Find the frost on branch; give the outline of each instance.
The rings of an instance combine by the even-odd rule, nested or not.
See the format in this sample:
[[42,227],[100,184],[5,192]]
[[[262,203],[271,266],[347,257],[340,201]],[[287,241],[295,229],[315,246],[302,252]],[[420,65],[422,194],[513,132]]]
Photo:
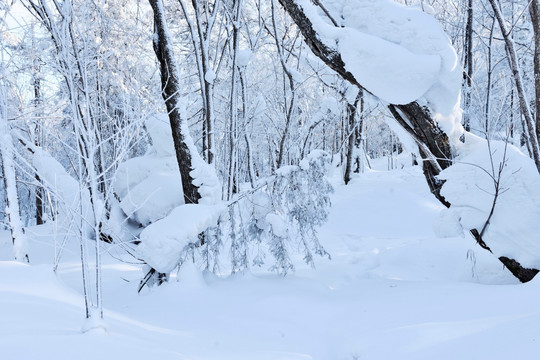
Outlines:
[[299,249],[303,254],[304,261],[313,266],[314,262],[314,255],[326,256],[328,255],[318,240],[316,229],[326,221],[330,205],[330,194],[334,191],[325,176],[330,162],[330,156],[322,151],[313,151],[297,166],[286,166],[278,169],[275,176],[267,180],[267,185],[252,194],[245,200],[238,203],[238,218],[243,219],[235,230],[246,236],[235,240],[231,254],[233,267],[233,272],[242,270],[250,266],[243,251],[237,250],[253,247],[255,251],[252,263],[257,266],[264,264],[266,253],[270,253],[274,260],[270,269],[284,275],[294,269],[291,250]]
[[169,273],[187,261],[194,261],[198,266],[214,272],[219,272],[226,253],[230,259],[230,268],[232,273],[242,271],[253,265],[260,266],[265,263],[266,255],[271,255],[270,269],[284,275],[294,269],[293,252],[300,251],[303,255],[303,259],[310,265],[314,265],[314,255],[324,256],[328,255],[318,240],[316,228],[326,221],[330,204],[330,195],[333,190],[325,176],[331,157],[323,151],[314,151],[297,166],[287,166],[278,170],[275,176],[265,180],[258,188],[243,194],[231,202],[211,205],[201,204],[179,204],[167,216],[148,225],[140,234],[140,244],[137,250],[138,256],[159,273]]

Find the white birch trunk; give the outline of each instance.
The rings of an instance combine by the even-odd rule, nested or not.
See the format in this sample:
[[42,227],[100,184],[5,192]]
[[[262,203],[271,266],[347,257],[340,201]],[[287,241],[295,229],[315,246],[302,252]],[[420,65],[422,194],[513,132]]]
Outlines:
[[0,69],[0,153],[2,161],[2,169],[3,177],[6,193],[7,204],[6,211],[9,223],[13,245],[14,256],[17,261],[29,261],[26,248],[27,244],[20,215],[19,202],[17,190],[13,145],[8,122],[8,95],[4,66],[3,51]]

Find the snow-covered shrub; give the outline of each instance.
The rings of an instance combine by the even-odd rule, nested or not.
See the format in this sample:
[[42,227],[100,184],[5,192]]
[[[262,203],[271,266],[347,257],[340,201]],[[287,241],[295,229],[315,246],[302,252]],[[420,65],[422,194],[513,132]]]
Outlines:
[[269,261],[271,270],[283,275],[294,270],[293,253],[301,252],[305,261],[310,265],[314,265],[314,254],[322,256],[328,255],[318,240],[316,228],[326,221],[330,203],[330,194],[333,190],[325,176],[331,157],[321,150],[312,153],[297,166],[289,166],[279,169],[276,175],[267,179],[257,188],[239,196],[231,202],[210,206],[202,204],[190,204],[177,206],[168,216],[147,226],[140,235],[141,242],[137,250],[140,257],[158,273],[169,273],[186,262],[195,262],[199,267],[216,273],[220,271],[220,263],[226,262],[222,253],[230,255],[230,269],[232,273],[242,271],[252,266],[262,266],[266,261],[266,255],[270,254],[273,260]]
[[[303,253],[304,259],[308,264],[313,265],[313,254],[324,256],[328,254],[321,245],[318,240],[316,228],[326,221],[330,204],[330,195],[333,190],[325,176],[330,164],[330,155],[322,151],[313,151],[297,166],[286,166],[279,169],[274,176],[266,180],[266,185],[255,191],[237,203],[239,224],[234,227],[231,252],[232,264],[232,272],[239,271],[249,266],[247,249],[253,249],[252,265],[259,266],[265,264],[265,255],[268,251],[274,259],[270,269],[284,275],[295,268],[291,257],[291,250],[298,250]],[[231,216],[233,222],[236,216]]]
[[[197,204],[184,204],[180,176],[174,156],[174,149],[168,124],[163,117],[155,116],[146,121],[146,125],[153,144],[144,156],[131,159],[120,165],[115,184],[115,191],[124,216],[141,225],[136,253],[151,269],[156,276],[170,273],[187,261],[194,261],[199,267],[216,273],[220,271],[220,263],[225,263],[225,253],[230,257],[230,265],[225,266],[233,273],[247,269],[250,265],[263,266],[267,254],[273,255],[270,269],[284,275],[294,269],[292,252],[301,252],[305,261],[313,266],[314,255],[328,255],[317,239],[316,227],[321,225],[327,217],[332,189],[325,176],[330,164],[330,156],[322,151],[313,151],[297,166],[287,166],[278,170],[275,175],[260,181],[258,187],[239,195],[228,203],[218,201],[213,191],[205,191],[218,182],[215,174],[209,177],[210,168],[199,166],[192,172],[204,200]],[[144,283],[151,284],[153,277],[149,277]]]

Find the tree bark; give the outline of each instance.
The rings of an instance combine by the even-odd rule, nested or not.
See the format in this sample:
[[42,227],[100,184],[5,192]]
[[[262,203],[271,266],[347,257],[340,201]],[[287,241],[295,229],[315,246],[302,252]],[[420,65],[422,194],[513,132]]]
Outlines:
[[470,131],[471,127],[470,120],[471,122],[470,115],[471,96],[472,86],[473,64],[473,55],[472,51],[473,43],[473,0],[468,0],[467,19],[465,34],[465,43],[464,50],[465,56],[463,77],[464,93],[464,127],[466,131]]
[[[358,125],[356,120],[358,111],[358,105],[362,96],[362,92],[360,90],[359,93],[355,100],[353,104],[347,103],[347,116],[348,124],[347,128],[348,142],[346,158],[345,170],[344,175],[344,181],[347,186],[351,179],[355,148],[359,141],[358,137],[361,136],[360,132],[356,130]],[[360,108],[360,113],[362,110]]]
[[539,5],[538,0],[532,0],[529,6],[530,15],[534,34],[534,71],[535,93],[535,108],[536,136],[538,141],[540,141],[540,9]]
[[172,44],[165,19],[163,4],[162,0],[148,0],[154,12],[154,50],[160,65],[162,88],[162,95],[167,109],[170,122],[177,160],[181,177],[185,203],[188,204],[194,204],[198,203],[200,196],[198,189],[193,183],[193,179],[190,173],[193,169],[192,162],[192,155],[186,141],[186,135],[183,131],[188,131],[188,126],[184,117],[180,110],[181,101],[180,96],[180,78],[173,52],[172,51]]

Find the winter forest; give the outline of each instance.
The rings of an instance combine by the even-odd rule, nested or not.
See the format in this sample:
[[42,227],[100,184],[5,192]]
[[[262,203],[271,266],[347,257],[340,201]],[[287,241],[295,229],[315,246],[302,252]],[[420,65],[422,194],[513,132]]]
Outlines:
[[0,0],[0,358],[11,359],[221,359],[241,360],[536,359],[540,350],[540,276],[540,171],[540,2],[531,0]]

